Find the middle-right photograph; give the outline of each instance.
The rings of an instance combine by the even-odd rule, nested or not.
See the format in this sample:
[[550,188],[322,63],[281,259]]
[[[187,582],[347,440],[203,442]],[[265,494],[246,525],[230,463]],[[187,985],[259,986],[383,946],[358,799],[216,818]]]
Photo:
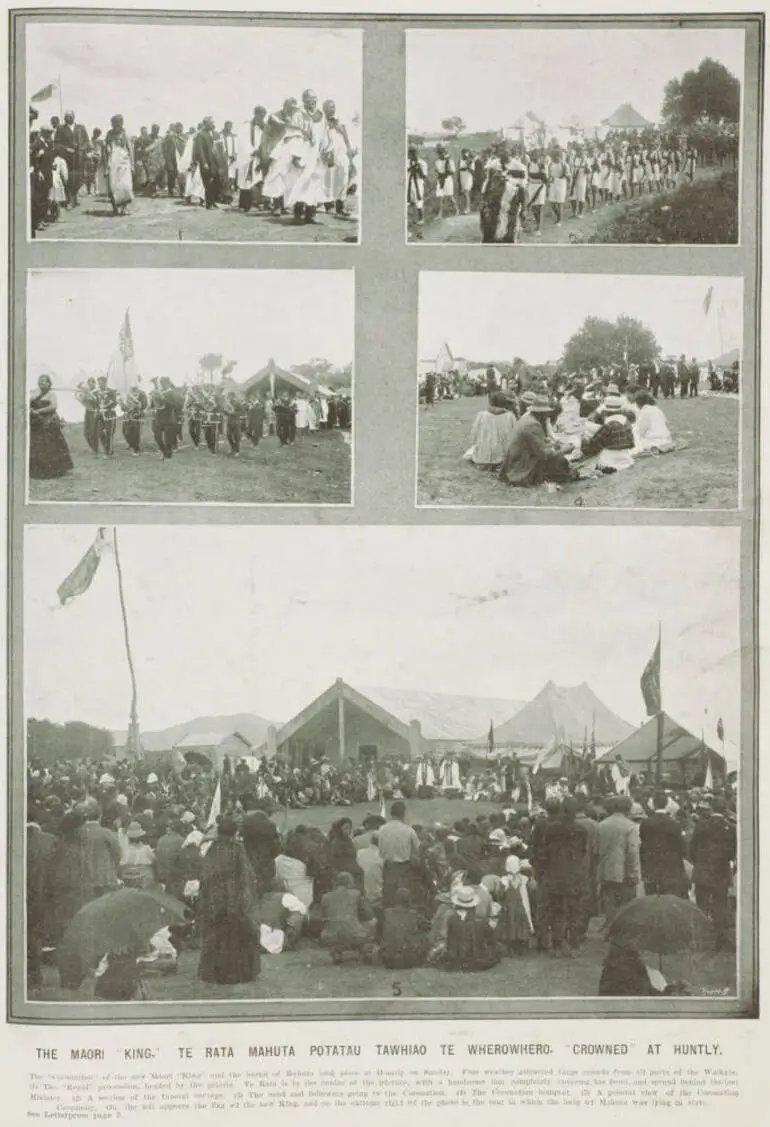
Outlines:
[[743,286],[739,277],[424,272],[419,277],[417,507],[561,507],[722,510],[740,507],[740,422],[741,418]]

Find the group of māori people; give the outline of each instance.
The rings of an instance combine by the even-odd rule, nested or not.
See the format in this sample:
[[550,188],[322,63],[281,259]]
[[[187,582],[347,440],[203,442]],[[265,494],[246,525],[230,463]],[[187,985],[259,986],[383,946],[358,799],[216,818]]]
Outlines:
[[80,193],[109,196],[115,214],[121,216],[136,195],[154,197],[164,192],[210,209],[236,201],[238,209],[247,213],[252,207],[279,215],[292,213],[296,222],[313,222],[319,208],[345,216],[345,199],[356,191],[355,149],[331,99],[321,105],[314,91],[305,90],[300,101],[288,97],[279,111],[270,114],[264,106],[255,106],[251,118],[237,129],[227,120],[220,129],[209,115],[195,127],[185,128],[181,122],[170,123],[164,135],[158,125],[142,126],[137,136],[128,135],[122,115],[114,115],[107,133],[96,127],[90,135],[68,110],[62,124],[57,116],[50,119],[50,126],[37,126],[38,111],[30,107],[30,171],[32,232],[42,229],[59,218],[60,210],[79,206]]
[[[503,483],[516,486],[535,486],[550,482],[557,485],[632,468],[637,458],[670,453],[682,447],[673,440],[665,414],[657,402],[679,395],[681,399],[696,400],[704,371],[712,391],[725,390],[725,372],[710,365],[703,370],[694,358],[689,363],[683,354],[679,360],[653,360],[639,364],[606,365],[575,373],[559,371],[548,376],[519,369],[513,377],[501,379],[492,366],[487,371],[487,406],[477,414],[472,427],[470,447],[462,457],[477,468],[496,472]],[[426,404],[435,403],[435,392],[426,391]],[[729,387],[739,378],[730,368]]]
[[478,156],[465,147],[455,161],[444,144],[438,144],[432,170],[415,145],[408,150],[407,201],[415,210],[417,225],[423,224],[427,188],[432,187],[437,206],[437,218],[442,219],[448,207],[456,214],[470,214],[472,203],[479,203],[482,242],[516,242],[527,217],[531,216],[536,237],[542,235],[544,209],[551,209],[555,226],[561,226],[567,201],[571,209],[570,218],[577,220],[603,206],[675,189],[682,184],[692,183],[702,157],[697,148],[682,137],[663,138],[658,132],[642,141],[629,136],[610,136],[601,144],[574,140],[564,147],[555,143],[545,148],[500,141]]
[[[622,791],[598,779],[589,785],[552,778],[525,804],[506,793],[496,795],[499,809],[423,825],[401,799],[356,821],[342,812],[325,834],[310,814],[282,833],[257,795],[258,781],[270,774],[292,775],[291,767],[261,760],[256,772],[226,759],[222,775],[195,767],[150,769],[144,761],[65,761],[46,765],[32,758],[27,769],[27,909],[28,981],[31,990],[43,986],[45,961],[57,961],[61,987],[78,990],[87,969],[59,957],[70,922],[84,905],[119,888],[164,889],[188,906],[185,925],[173,925],[162,947],[130,949],[134,969],[176,970],[178,952],[200,946],[199,978],[223,983],[250,982],[260,970],[259,953],[276,955],[317,940],[337,963],[344,952],[377,958],[387,967],[429,965],[460,971],[489,969],[502,959],[537,951],[566,956],[584,945],[590,920],[601,915],[608,926],[625,904],[641,896],[665,894],[694,900],[712,921],[716,950],[734,951],[734,882],[737,854],[735,777],[711,784],[658,784],[632,777]],[[631,990],[619,965],[630,956],[609,946],[599,993],[646,993],[644,972]],[[106,988],[104,959],[95,976],[95,994]],[[249,901],[249,928],[235,894]],[[218,787],[222,796],[216,820],[211,802]],[[407,767],[409,777],[427,765],[422,760]],[[327,765],[319,759],[313,769],[321,777]]]
[[348,395],[312,398],[283,392],[274,397],[261,393],[242,394],[223,385],[193,385],[175,386],[167,376],[153,379],[148,393],[138,384],[131,387],[124,398],[103,377],[89,379],[77,386],[76,397],[84,408],[84,436],[91,452],[112,456],[118,421],[129,450],[137,457],[142,451],[142,425],[149,420],[154,439],[163,459],[168,461],[183,443],[185,420],[191,444],[196,448],[206,448],[216,456],[220,440],[225,439],[233,456],[239,457],[244,436],[256,447],[266,435],[276,435],[281,446],[292,445],[299,434],[317,430],[351,429],[352,401]]

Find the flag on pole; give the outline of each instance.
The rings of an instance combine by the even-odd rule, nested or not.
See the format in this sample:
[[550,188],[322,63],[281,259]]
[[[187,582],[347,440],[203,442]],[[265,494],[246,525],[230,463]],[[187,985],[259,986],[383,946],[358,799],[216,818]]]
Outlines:
[[50,83],[39,90],[30,97],[30,103],[41,103],[49,100],[54,97],[57,90],[57,84],[53,83]]
[[717,723],[717,735],[720,741],[723,742],[725,737],[724,732],[724,728],[723,719],[719,716]]
[[118,344],[110,359],[108,367],[108,379],[111,384],[120,395],[125,397],[132,386],[138,382],[136,372],[135,357],[132,331],[129,311],[127,308],[118,336]]
[[703,302],[703,309],[704,315],[708,316],[713,300],[713,285],[711,285],[706,292]]
[[627,766],[619,754],[611,767],[611,774],[617,794],[629,794],[630,774]]
[[713,790],[713,776],[709,752],[704,748],[704,753],[706,761],[706,768],[703,786],[705,790]]
[[57,588],[57,595],[59,599],[60,605],[64,606],[88,590],[93,580],[104,552],[109,546],[105,528],[99,528],[93,543],[75,567]]
[[387,819],[386,807],[384,797],[380,791],[380,815],[383,819]]
[[221,794],[221,779],[217,781],[217,786],[213,796],[206,826],[207,830],[216,826],[217,820],[221,812],[222,795]]
[[660,674],[661,664],[661,645],[659,637],[652,655],[643,672],[640,684],[648,716],[658,715],[662,710]]
[[528,779],[525,779],[525,783],[527,799],[527,806],[528,814],[531,815],[533,806],[533,803],[531,787]]
[[488,754],[491,755],[495,752],[494,726],[492,718],[490,722],[488,734]]

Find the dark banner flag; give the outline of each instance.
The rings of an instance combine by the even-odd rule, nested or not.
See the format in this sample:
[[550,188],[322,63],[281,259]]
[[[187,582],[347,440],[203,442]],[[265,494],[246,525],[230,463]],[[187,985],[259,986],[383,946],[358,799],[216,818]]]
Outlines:
[[643,672],[640,684],[648,717],[662,712],[661,686],[660,672],[661,668],[661,646],[659,638],[652,655]]
[[724,726],[722,718],[720,717],[717,722],[717,734],[720,741],[723,742],[725,737],[724,734]]
[[490,720],[490,723],[488,735],[488,754],[490,755],[494,753],[495,748],[494,727],[493,720]]

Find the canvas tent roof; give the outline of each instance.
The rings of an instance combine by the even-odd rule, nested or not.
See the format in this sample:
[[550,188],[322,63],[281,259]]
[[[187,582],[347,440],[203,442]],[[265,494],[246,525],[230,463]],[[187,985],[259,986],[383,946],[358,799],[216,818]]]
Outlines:
[[[663,717],[663,761],[669,763],[676,762],[696,756],[701,755],[705,746],[712,763],[722,771],[726,770],[726,760],[711,748],[703,744],[700,737],[694,735],[664,712]],[[648,766],[657,754],[657,717],[652,717],[642,726],[607,752],[597,758],[597,762],[612,762],[619,755],[630,768]]]
[[415,720],[419,721],[423,737],[428,740],[448,740],[478,742],[486,739],[490,721],[496,726],[521,707],[521,703],[513,700],[382,688],[365,688],[361,691],[370,699],[406,723]]
[[633,731],[632,726],[611,711],[586,683],[573,687],[560,687],[549,681],[535,698],[514,715],[495,732],[495,740],[498,745],[509,744],[530,747],[545,747],[557,732],[563,733],[563,739],[577,747],[582,745],[584,737],[594,732],[597,745],[605,746],[617,743]]
[[624,103],[619,106],[610,117],[604,119],[603,124],[613,129],[639,129],[650,126],[654,123],[645,118],[629,103]]

